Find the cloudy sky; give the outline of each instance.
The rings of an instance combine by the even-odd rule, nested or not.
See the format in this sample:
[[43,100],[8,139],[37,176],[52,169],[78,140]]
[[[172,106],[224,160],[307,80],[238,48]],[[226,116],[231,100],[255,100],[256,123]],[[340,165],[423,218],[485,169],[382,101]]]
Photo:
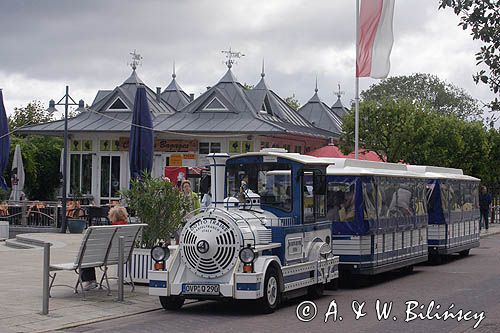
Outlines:
[[[0,0],[0,84],[8,114],[33,100],[41,100],[46,106],[50,98],[57,99],[63,96],[66,83],[70,86],[70,93],[75,100],[83,99],[90,105],[98,89],[112,89],[122,83],[130,74],[130,52],[136,49],[144,58],[137,73],[150,88],[165,87],[171,79],[172,64],[175,59],[178,83],[187,91],[197,96],[209,86],[214,85],[225,72],[224,58],[220,51],[230,47],[245,54],[233,70],[241,83],[256,84],[260,77],[262,59],[265,58],[266,78],[271,88],[283,97],[295,94],[303,105],[313,94],[315,77],[318,77],[320,97],[330,105],[336,100],[334,93],[339,83],[345,93],[343,100],[346,105],[354,96],[354,53],[355,27],[354,22],[355,0],[236,0],[231,1],[185,0],[145,0],[141,1],[119,0],[64,0]],[[475,85],[471,77],[476,71],[474,54],[481,46],[457,25],[458,19],[451,10],[438,10],[438,0],[396,0],[394,27],[395,41],[391,57],[391,76],[420,72],[433,74],[464,89],[479,100],[488,101],[493,95],[485,85]],[[378,80],[363,78],[359,82],[362,90]]]

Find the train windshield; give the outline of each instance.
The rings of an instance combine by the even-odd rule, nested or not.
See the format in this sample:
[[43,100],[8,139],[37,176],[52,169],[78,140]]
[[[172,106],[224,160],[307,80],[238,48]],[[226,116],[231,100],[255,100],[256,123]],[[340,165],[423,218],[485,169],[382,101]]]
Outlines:
[[262,164],[243,164],[229,165],[226,167],[227,179],[227,196],[238,197],[243,190],[249,189],[261,196],[261,206],[269,206],[289,212],[292,208],[291,171],[291,165],[282,163]]

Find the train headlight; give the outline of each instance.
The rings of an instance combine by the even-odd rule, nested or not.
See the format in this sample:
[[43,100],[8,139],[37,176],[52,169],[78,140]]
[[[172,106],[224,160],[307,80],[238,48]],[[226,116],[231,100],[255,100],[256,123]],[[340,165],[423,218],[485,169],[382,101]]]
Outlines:
[[163,246],[157,245],[158,246],[154,246],[151,250],[151,258],[156,262],[162,262],[167,260],[169,256],[170,252],[168,248]]
[[255,255],[254,250],[249,247],[247,247],[240,250],[239,255],[240,260],[245,264],[250,264],[254,261],[255,257]]

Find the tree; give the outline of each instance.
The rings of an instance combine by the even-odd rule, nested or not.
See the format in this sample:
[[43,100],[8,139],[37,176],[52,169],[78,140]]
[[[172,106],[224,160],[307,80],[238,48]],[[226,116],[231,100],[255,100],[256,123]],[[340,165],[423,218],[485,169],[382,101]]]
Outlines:
[[[460,16],[460,21],[459,25],[465,30],[470,27],[472,38],[481,40],[484,44],[476,54],[477,65],[485,65],[488,69],[488,74],[485,69],[481,69],[473,76],[473,80],[477,83],[481,82],[488,85],[491,91],[497,95],[500,91],[500,2],[497,0],[440,0],[439,10],[449,7],[453,9],[456,15]],[[500,103],[497,96],[490,104],[492,111],[500,111]]]
[[46,110],[40,101],[35,100],[29,103],[28,103],[26,107],[14,108],[14,113],[9,116],[9,127],[12,129],[16,129],[24,126],[43,123],[54,120],[54,114]]
[[[382,158],[389,162],[396,162],[403,161],[411,164],[424,165],[431,165],[464,169],[464,173],[484,179],[490,179],[491,169],[499,169],[490,161],[495,160],[498,164],[498,157],[492,158],[492,146],[491,142],[495,135],[489,135],[481,121],[468,122],[454,115],[441,114],[405,99],[395,100],[387,100],[380,101],[364,101],[360,103],[360,147],[374,151]],[[340,146],[344,153],[353,151],[354,116],[353,112],[349,112],[344,119],[343,132],[341,136]],[[496,140],[500,148],[500,139]]]
[[296,97],[295,98],[295,94],[292,94],[292,96],[289,96],[284,99],[284,100],[288,105],[289,106],[296,111],[301,107],[300,103]]
[[[15,131],[11,137],[10,157],[9,166],[12,165],[13,156],[16,144],[20,144],[24,164],[26,180],[24,192],[26,192],[28,198],[40,200],[48,200],[55,199],[56,190],[60,185],[59,169],[60,161],[60,155],[63,144],[61,138],[34,136],[16,135],[15,130],[24,126],[38,124],[54,120],[54,114],[45,110],[42,104],[38,101],[29,102],[26,107],[15,108],[13,114],[8,118],[10,129]],[[5,176],[10,186],[11,171],[8,167]]]
[[366,90],[361,92],[361,98],[364,100],[380,100],[385,98],[396,99],[406,99],[440,113],[449,114],[454,114],[462,118],[477,118],[482,113],[477,100],[473,99],[469,94],[462,89],[451,84],[442,81],[435,75],[420,73],[409,76],[398,76],[385,79],[378,83],[371,86]]

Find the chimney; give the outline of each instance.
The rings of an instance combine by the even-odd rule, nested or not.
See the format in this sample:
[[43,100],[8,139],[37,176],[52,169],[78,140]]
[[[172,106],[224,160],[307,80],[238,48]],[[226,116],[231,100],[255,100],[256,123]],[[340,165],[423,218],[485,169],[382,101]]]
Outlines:
[[212,203],[215,207],[223,205],[224,195],[225,163],[229,156],[227,153],[211,153],[207,155],[207,158],[210,162],[211,183]]
[[194,99],[195,94],[193,93],[192,93],[188,96],[190,96],[190,101],[193,101]]
[[161,100],[161,87],[156,87],[156,99],[159,103]]

